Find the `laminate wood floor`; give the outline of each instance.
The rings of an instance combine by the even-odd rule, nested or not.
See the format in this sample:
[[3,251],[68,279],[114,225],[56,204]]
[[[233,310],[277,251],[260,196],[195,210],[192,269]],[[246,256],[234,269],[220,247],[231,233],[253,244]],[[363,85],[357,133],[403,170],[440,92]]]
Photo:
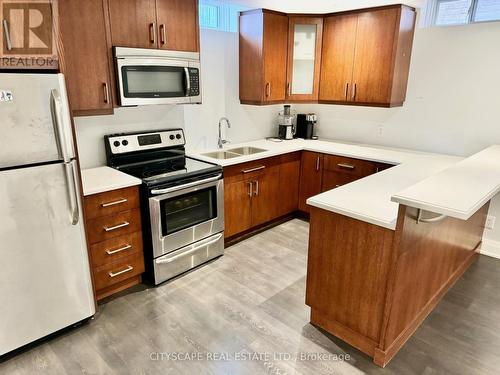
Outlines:
[[[0,363],[0,374],[299,374],[482,374],[499,374],[500,367],[500,261],[482,256],[457,283],[385,370],[376,367],[368,357],[337,339],[331,337],[309,324],[309,308],[304,304],[308,230],[308,223],[298,220],[292,220],[229,248],[222,258],[157,288],[138,287],[100,306],[100,311],[89,323],[51,339]],[[347,360],[338,360],[346,354],[351,357]]]

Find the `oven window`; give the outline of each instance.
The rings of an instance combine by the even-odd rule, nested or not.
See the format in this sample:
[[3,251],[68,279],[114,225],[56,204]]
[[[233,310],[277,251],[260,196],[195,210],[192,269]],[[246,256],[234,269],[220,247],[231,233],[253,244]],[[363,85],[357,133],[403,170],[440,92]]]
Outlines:
[[185,72],[183,67],[147,66],[125,66],[121,68],[123,83],[123,93],[126,98],[142,98],[181,97],[186,95],[186,91]]
[[217,217],[217,209],[216,186],[209,188],[189,193],[161,201],[160,203],[162,230],[162,235],[165,236],[215,218]]

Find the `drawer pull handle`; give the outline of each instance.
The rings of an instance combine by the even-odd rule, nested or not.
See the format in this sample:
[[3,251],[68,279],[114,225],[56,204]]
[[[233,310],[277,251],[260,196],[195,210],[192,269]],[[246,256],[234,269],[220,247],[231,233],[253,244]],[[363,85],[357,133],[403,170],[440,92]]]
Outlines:
[[355,169],[355,166],[353,165],[341,163],[337,164],[337,166],[341,168],[351,169]]
[[111,227],[104,227],[104,230],[107,232],[113,231],[118,229],[126,227],[130,225],[130,223],[125,221],[125,222],[122,223]]
[[128,244],[113,250],[106,250],[106,252],[108,255],[112,255],[129,249],[132,248],[132,245]]
[[124,198],[114,201],[100,204],[104,208],[120,204],[128,202],[128,199]]
[[133,267],[129,265],[126,269],[116,272],[110,272],[108,273],[109,277],[113,278],[128,272],[132,271],[134,269]]
[[337,183],[335,187],[337,188],[343,185],[338,184]]
[[267,167],[265,166],[260,166],[258,167],[257,167],[245,170],[242,170],[242,174],[243,172],[244,174],[253,172],[265,169]]

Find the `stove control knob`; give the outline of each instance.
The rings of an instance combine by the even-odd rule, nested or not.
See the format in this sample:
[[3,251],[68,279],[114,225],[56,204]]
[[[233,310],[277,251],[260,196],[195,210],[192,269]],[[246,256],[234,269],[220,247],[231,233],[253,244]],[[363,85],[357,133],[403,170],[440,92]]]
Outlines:
[[127,146],[129,142],[127,141],[129,140],[123,140],[122,143],[123,146]]
[[178,140],[181,139],[181,134],[177,134],[176,137]]
[[174,140],[174,138],[175,138],[173,134],[172,134],[169,136],[170,140]]
[[120,142],[118,141],[114,141],[113,145],[116,147],[119,147],[120,146]]

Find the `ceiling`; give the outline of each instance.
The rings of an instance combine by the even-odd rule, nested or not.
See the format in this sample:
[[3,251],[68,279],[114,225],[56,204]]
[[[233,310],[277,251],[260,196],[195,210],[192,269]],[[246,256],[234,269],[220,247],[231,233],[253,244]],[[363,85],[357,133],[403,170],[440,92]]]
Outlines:
[[[382,5],[393,4],[398,3],[398,1],[376,0],[227,0],[228,2],[247,6],[251,8],[265,8],[287,12],[308,13],[321,13],[332,12],[362,8],[372,7]],[[421,8],[426,4],[427,0],[405,0],[405,4],[420,8]]]

